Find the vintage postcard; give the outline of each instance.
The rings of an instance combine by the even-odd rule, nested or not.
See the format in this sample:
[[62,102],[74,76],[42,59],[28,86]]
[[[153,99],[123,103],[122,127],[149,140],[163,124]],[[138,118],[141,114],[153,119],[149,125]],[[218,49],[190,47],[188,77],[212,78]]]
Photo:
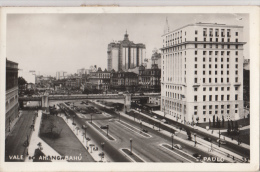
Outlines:
[[112,7],[83,7],[79,8],[1,8],[1,103],[1,121],[1,171],[148,171],[256,171],[259,167],[259,98],[259,15],[259,9],[255,7],[140,7],[133,8]]

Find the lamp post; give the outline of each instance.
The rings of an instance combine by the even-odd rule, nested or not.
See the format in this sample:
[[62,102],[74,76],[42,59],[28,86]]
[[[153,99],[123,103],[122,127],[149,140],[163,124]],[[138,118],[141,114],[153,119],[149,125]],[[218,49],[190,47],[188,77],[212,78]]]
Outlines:
[[140,122],[140,133],[142,130],[142,122]]
[[220,146],[220,128],[219,130],[219,148]]
[[171,137],[172,139],[172,151],[173,149],[173,142],[174,136],[173,133]]
[[165,105],[164,107],[164,118],[166,114],[165,111]]
[[9,116],[9,133],[10,131],[11,125],[11,121]]
[[91,124],[92,122],[92,113],[91,115]]
[[195,142],[194,143],[194,148],[196,145],[196,133],[194,133],[194,138]]
[[238,131],[238,145],[240,144],[239,141],[240,143],[239,138],[239,128]]
[[102,153],[104,151],[104,147],[105,143],[103,141],[101,144],[102,149]]
[[132,155],[132,138],[130,138],[130,149]]
[[120,115],[121,115],[119,111],[118,113],[119,117],[119,122],[120,120]]
[[108,135],[109,125],[107,125],[107,137]]

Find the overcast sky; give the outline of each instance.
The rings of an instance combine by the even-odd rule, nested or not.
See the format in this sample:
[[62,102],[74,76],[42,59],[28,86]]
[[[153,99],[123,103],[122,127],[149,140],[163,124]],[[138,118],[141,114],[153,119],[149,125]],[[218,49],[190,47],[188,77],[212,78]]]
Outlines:
[[[79,68],[89,68],[90,65],[96,65],[102,69],[107,68],[107,45],[114,40],[117,41],[123,39],[126,29],[129,35],[129,39],[135,43],[144,43],[146,46],[146,58],[151,58],[153,48],[162,48],[161,36],[163,33],[166,17],[168,18],[170,29],[173,30],[188,24],[198,22],[217,23],[244,26],[244,41],[248,42],[249,27],[248,14],[8,14],[7,21],[7,58],[12,61],[19,63],[19,68],[24,71],[35,70],[38,74],[55,76],[56,71],[65,71],[69,73],[76,73]],[[250,58],[248,50],[249,44],[247,43],[244,48],[244,54],[245,58]]]

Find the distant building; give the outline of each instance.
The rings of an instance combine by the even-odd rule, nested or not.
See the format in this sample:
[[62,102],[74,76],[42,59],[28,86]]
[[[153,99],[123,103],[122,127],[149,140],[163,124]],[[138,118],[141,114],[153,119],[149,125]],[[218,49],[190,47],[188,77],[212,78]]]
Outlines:
[[161,69],[159,69],[157,64],[152,64],[152,65],[151,69],[147,69],[143,66],[140,66],[139,69],[139,86],[140,90],[144,91],[145,92],[160,92],[161,90],[161,82],[160,84],[161,76]]
[[126,72],[122,71],[122,70],[117,72],[114,70],[112,70],[111,73],[111,77],[110,86],[111,90],[120,91],[126,91],[133,92],[138,91],[138,76],[136,73],[130,72]]
[[95,72],[90,72],[90,76],[89,76],[87,84],[87,88],[100,90],[103,91],[107,91],[109,89],[110,81],[110,72],[109,72],[105,69],[103,72],[100,67],[99,67],[97,71]]
[[124,36],[124,40],[117,42],[113,42],[109,44],[108,43],[108,48],[107,52],[108,58],[107,57],[108,63],[107,61],[108,65],[107,67],[110,72],[113,68],[116,72],[117,71],[123,70],[124,71],[128,69],[133,68],[140,66],[145,58],[145,53],[146,55],[145,49],[145,45],[141,43],[136,44],[129,40],[127,32]]
[[56,79],[58,80],[67,78],[66,77],[67,72],[62,71],[58,71],[57,73],[56,71]]
[[19,106],[18,101],[18,63],[13,62],[8,60],[6,60],[6,100],[5,105],[6,109],[5,114],[5,130],[9,130],[9,127],[11,123],[19,114],[18,110]]
[[80,69],[78,69],[77,72],[78,76],[81,76],[86,74],[86,69],[84,68]]
[[161,110],[174,117],[184,122],[207,122],[215,116],[215,118],[228,120],[230,119],[234,120],[244,117],[243,110],[243,46],[246,42],[243,42],[243,27],[241,26],[212,23],[201,23],[189,24],[169,32],[167,20],[164,34],[162,36],[163,41],[162,48],[162,72],[161,85],[162,89],[161,94]]

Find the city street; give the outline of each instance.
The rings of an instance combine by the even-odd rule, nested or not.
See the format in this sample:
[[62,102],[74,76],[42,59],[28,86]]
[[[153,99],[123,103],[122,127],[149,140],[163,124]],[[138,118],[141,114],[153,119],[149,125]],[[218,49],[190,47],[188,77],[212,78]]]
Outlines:
[[30,127],[32,125],[36,112],[33,110],[25,110],[15,126],[9,135],[6,139],[5,146],[5,161],[24,161],[27,153],[26,150],[28,145],[26,143],[27,139],[27,137],[29,141],[32,130]]
[[[94,124],[98,126],[104,126],[109,125],[109,136],[110,136],[116,139],[110,142],[106,137],[107,130],[105,129],[102,131],[95,128],[89,123],[90,119],[90,115],[86,115],[86,118],[81,118],[75,117],[75,122],[79,125],[88,125],[87,133],[91,135],[96,133],[93,139],[101,140],[98,142],[105,142],[104,151],[109,156],[113,155],[116,152],[121,154],[121,148],[126,148],[130,149],[130,139],[132,139],[133,152],[142,158],[145,162],[197,162],[196,158],[191,156],[196,153],[202,155],[202,157],[210,157],[211,155],[197,149],[191,146],[182,143],[176,140],[172,140],[174,144],[181,144],[183,153],[175,148],[174,153],[168,150],[161,146],[161,144],[166,144],[171,145],[172,141],[171,137],[168,137],[160,133],[157,128],[154,130],[149,129],[148,133],[146,133],[152,137],[144,137],[140,132],[140,127],[145,128],[144,126],[140,126],[140,124],[123,116],[120,117],[122,121],[118,121],[118,119],[107,119],[107,115],[104,115],[104,119],[100,120],[100,113],[97,121],[94,114],[92,118]],[[110,156],[111,160],[117,161],[120,159],[116,157],[111,157]],[[78,102],[73,105],[78,106],[81,104]],[[69,113],[73,114],[74,112],[72,111]],[[128,123],[132,127],[127,126]],[[114,152],[112,154],[111,147]]]

